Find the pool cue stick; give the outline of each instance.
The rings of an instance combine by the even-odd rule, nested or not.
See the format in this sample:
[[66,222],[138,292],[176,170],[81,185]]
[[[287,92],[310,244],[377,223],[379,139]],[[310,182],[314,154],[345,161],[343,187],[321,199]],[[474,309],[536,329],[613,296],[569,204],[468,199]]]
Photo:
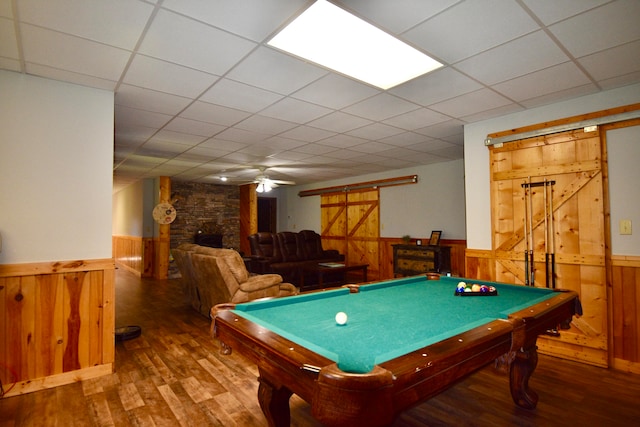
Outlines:
[[555,262],[555,242],[554,221],[553,198],[553,185],[550,185],[550,229],[551,251],[551,282],[552,284],[551,286],[554,290],[556,287]]
[[533,223],[533,214],[532,193],[531,176],[528,177],[529,199],[529,206],[530,216],[529,220],[530,238],[529,240],[530,244],[530,249],[529,253],[530,257],[530,285],[533,286],[535,285],[535,277],[534,254],[534,246]]
[[545,285],[548,289],[550,287],[549,272],[549,259],[548,236],[548,223],[547,219],[548,213],[547,209],[548,205],[547,194],[547,180],[545,177],[544,182],[544,193],[543,197],[544,201],[544,236],[545,258]]
[[529,286],[529,264],[528,259],[529,261],[528,250],[528,235],[527,226],[528,228],[527,218],[528,214],[527,213],[528,209],[527,200],[527,190],[526,183],[523,183],[522,187],[525,189],[524,192],[524,225],[523,229],[524,233],[524,259],[525,281],[525,286]]

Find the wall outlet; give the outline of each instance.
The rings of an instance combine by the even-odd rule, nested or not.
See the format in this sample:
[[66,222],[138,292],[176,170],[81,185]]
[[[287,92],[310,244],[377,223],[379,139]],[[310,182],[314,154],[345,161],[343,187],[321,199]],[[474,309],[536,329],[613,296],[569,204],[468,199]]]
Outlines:
[[622,235],[631,235],[632,233],[632,223],[630,219],[624,219],[619,221],[619,234]]

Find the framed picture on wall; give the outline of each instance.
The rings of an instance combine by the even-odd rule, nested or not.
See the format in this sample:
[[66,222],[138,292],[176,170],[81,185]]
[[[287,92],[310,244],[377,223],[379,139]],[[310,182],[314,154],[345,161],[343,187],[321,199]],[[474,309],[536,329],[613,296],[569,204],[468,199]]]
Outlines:
[[431,235],[429,242],[429,245],[433,245],[434,246],[439,245],[440,239],[442,232],[443,231],[433,231],[432,230]]

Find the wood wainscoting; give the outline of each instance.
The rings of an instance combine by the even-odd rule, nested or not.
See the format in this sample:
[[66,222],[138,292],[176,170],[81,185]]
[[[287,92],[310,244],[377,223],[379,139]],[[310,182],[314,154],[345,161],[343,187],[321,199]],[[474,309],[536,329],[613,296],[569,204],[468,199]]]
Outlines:
[[140,277],[153,277],[154,271],[156,241],[152,238],[147,238],[136,236],[113,235],[112,238],[112,255],[117,266],[133,273]]
[[[541,337],[538,342],[542,343],[539,350],[544,353],[601,366],[607,365],[624,372],[640,373],[640,256],[611,255],[611,276],[608,296],[609,332],[608,361],[604,360],[595,351],[591,355],[587,350],[578,358],[573,350],[566,348],[559,350],[565,354],[558,353],[558,349],[552,350],[548,349],[550,340],[545,337]],[[481,280],[494,280],[495,274],[495,254],[490,250],[466,249],[466,268],[464,276]],[[605,343],[600,343],[603,348]]]
[[612,350],[611,364],[614,368],[629,372],[640,373],[640,256],[631,256],[613,255],[611,261],[612,270],[609,303],[611,316],[611,341],[610,346]]
[[0,265],[0,379],[7,396],[22,394],[112,373],[114,360],[115,296],[115,268],[113,259],[98,259],[4,265]]

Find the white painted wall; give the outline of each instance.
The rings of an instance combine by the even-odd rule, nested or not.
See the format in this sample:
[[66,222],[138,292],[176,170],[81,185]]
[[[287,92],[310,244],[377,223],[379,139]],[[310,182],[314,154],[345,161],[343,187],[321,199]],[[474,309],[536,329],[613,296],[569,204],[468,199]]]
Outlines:
[[122,236],[127,236],[142,237],[144,228],[143,219],[144,181],[138,181],[126,187],[113,195],[113,222],[112,231],[113,235]]
[[320,210],[320,196],[299,197],[298,192],[306,190],[418,174],[418,184],[412,184],[380,188],[380,229],[381,237],[399,237],[408,234],[414,237],[429,237],[432,230],[443,230],[443,239],[465,239],[464,175],[463,160],[457,160],[384,173],[364,175],[349,179],[329,181],[303,186],[277,188],[279,218],[278,223],[278,231],[298,231],[304,229],[310,229],[320,232],[321,223]]
[[[544,122],[636,103],[640,102],[640,83],[612,90],[581,97],[566,101],[471,124],[465,126],[465,173],[467,233],[467,247],[474,249],[491,249],[490,185],[489,180],[489,151],[484,142],[488,134],[501,131]],[[638,201],[639,195],[637,185],[634,194],[629,194]],[[619,168],[617,164],[609,162],[609,170]]]
[[[640,255],[640,126],[612,130],[607,132],[607,146],[609,165],[609,185],[611,209],[611,244],[612,254],[619,255]],[[620,235],[619,221],[623,219],[632,220],[632,235]]]
[[111,258],[111,240],[114,96],[111,92],[0,70],[0,231],[3,240],[0,263],[7,264],[66,260]]

